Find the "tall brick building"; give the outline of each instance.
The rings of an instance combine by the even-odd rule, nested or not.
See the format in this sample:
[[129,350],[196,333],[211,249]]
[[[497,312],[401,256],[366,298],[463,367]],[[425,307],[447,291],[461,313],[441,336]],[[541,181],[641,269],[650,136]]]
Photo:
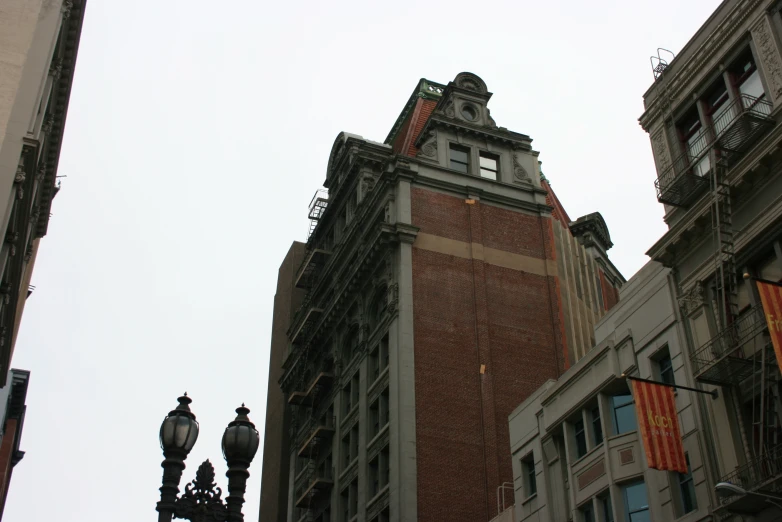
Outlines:
[[446,86],[421,79],[383,144],[341,132],[333,146],[324,183],[327,191],[313,198],[310,211],[312,226],[299,269],[286,268],[301,255],[301,245],[295,243],[280,271],[269,375],[279,377],[280,393],[270,384],[260,520],[486,521],[496,515],[497,487],[513,479],[507,419],[513,408],[548,379],[557,377],[593,345],[593,325],[617,300],[617,288],[625,281],[605,255],[612,243],[605,222],[597,212],[572,222],[543,177],[530,137],[497,126],[486,107],[491,95],[482,79],[463,72]]

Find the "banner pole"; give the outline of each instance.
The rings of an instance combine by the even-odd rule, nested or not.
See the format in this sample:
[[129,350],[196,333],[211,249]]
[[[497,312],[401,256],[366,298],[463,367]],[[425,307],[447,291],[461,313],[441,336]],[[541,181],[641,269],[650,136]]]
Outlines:
[[711,395],[715,400],[718,396],[718,390],[707,391],[691,387],[661,382],[622,374],[621,377],[632,380],[654,384],[672,388],[676,389],[680,389]]

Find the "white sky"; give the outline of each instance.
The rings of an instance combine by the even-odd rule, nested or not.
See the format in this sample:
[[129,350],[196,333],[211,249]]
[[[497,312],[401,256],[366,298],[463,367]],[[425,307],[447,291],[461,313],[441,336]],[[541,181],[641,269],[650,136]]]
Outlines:
[[[153,520],[162,472],[158,425],[182,392],[190,392],[202,435],[187,462],[182,485],[193,478],[198,464],[208,456],[216,466],[219,485],[226,485],[219,440],[236,407],[245,400],[259,429],[263,430],[272,306],[278,268],[292,240],[305,240],[307,203],[323,180],[332,142],[343,129],[382,142],[421,76],[445,84],[463,70],[480,75],[494,94],[489,106],[498,125],[530,135],[554,189],[572,218],[599,210],[607,221],[615,245],[609,255],[628,279],[646,260],[645,252],[665,230],[653,185],[656,176],[647,135],[638,124],[643,94],[653,81],[649,58],[659,45],[677,52],[719,4],[718,0],[500,1],[298,2],[148,0],[131,2],[89,0],[59,171],[65,177],[38,260],[12,366],[32,371],[21,447],[27,455],[15,469],[5,512],[6,521],[121,522]],[[244,513],[248,522],[258,518],[262,447],[252,467]]]

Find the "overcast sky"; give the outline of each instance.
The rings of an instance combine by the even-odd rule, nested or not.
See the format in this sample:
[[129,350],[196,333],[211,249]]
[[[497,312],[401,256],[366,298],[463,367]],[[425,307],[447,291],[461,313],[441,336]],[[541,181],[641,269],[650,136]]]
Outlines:
[[[192,479],[199,463],[207,457],[216,465],[219,485],[226,485],[219,438],[241,402],[245,401],[258,428],[263,430],[272,306],[278,268],[292,240],[306,240],[308,201],[323,181],[332,142],[343,129],[382,142],[421,76],[445,84],[463,70],[480,75],[494,94],[489,106],[498,125],[531,136],[547,177],[572,219],[597,210],[605,217],[615,246],[608,254],[628,279],[646,262],[645,252],[665,230],[653,185],[656,176],[647,134],[638,126],[643,94],[653,81],[649,58],[660,46],[678,52],[716,7],[718,0],[497,1],[299,2],[160,0],[88,0],[59,170],[63,188],[55,200],[48,235],[43,239],[12,366],[32,371],[21,448],[27,455],[15,469],[5,512],[5,521],[126,522],[154,520],[162,471],[158,434],[160,422],[182,392],[189,391],[202,433],[187,463],[182,484]],[[262,447],[251,468],[244,514],[249,522],[258,518]]]

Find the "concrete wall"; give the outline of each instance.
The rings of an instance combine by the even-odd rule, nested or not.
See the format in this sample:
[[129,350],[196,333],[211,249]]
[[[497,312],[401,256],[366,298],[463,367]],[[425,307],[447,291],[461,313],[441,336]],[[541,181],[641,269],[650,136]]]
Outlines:
[[294,314],[300,305],[303,297],[303,291],[294,287],[295,277],[305,255],[306,245],[298,242],[293,242],[279,269],[273,312],[265,427],[260,508],[259,521],[264,522],[283,522],[287,521],[289,460],[289,438],[290,420],[285,397],[278,383],[282,373],[283,358],[287,351],[288,343],[287,332]]
[[[708,515],[713,504],[709,469],[713,454],[706,444],[708,439],[703,432],[700,400],[703,396],[682,390],[677,390],[676,403],[686,451],[689,457],[695,484],[698,508],[684,516],[678,500],[678,484],[673,474],[647,468],[642,444],[636,431],[614,435],[610,398],[613,393],[627,393],[628,385],[621,376],[624,372],[646,378],[660,380],[655,358],[666,347],[672,361],[676,383],[687,386],[694,384],[684,356],[683,331],[675,305],[669,271],[657,263],[651,261],[623,286],[618,305],[607,314],[594,330],[598,345],[557,380],[548,382],[517,408],[509,417],[516,498],[516,521],[554,522],[571,516],[580,521],[579,509],[598,498],[608,493],[611,497],[615,520],[623,520],[624,508],[620,486],[624,483],[640,479],[646,481],[652,520],[700,520]],[[589,436],[587,454],[576,458],[573,423],[581,419],[588,427],[591,408],[599,408],[604,441],[599,445]],[[522,462],[531,452],[534,457],[538,494],[530,496],[525,491]]]

